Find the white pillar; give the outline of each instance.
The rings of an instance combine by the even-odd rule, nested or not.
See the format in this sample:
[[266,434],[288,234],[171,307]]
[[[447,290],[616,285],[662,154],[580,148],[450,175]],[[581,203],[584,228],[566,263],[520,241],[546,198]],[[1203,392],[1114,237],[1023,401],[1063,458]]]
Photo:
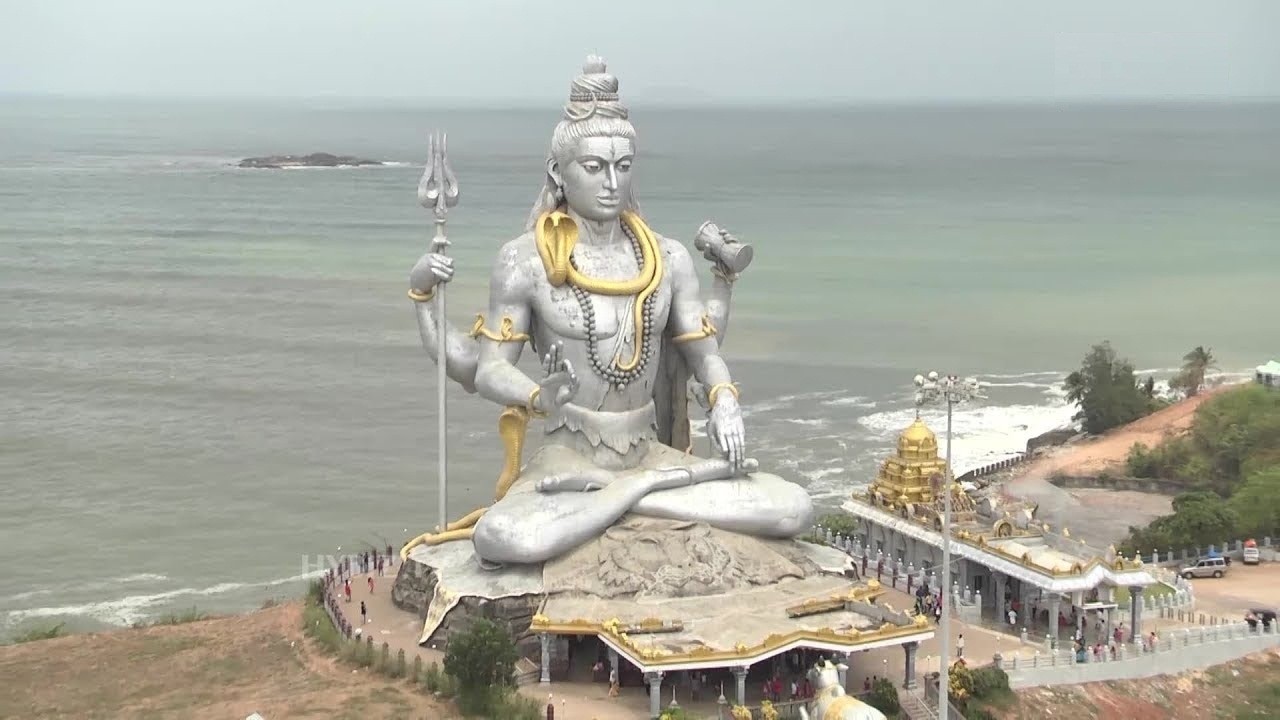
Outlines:
[[746,680],[748,669],[747,667],[734,667],[733,672],[736,683],[736,704],[743,707],[746,703]]
[[550,683],[551,636],[547,633],[541,633],[539,637],[541,645],[541,670],[540,683],[545,684]]
[[652,720],[657,720],[661,714],[661,685],[663,674],[660,672],[645,673],[644,678],[649,687],[650,703],[650,716]]
[[1050,635],[1055,643],[1059,640],[1059,624],[1058,620],[1061,607],[1061,596],[1057,594],[1051,594],[1049,600],[1049,606],[1048,610],[1050,630]]

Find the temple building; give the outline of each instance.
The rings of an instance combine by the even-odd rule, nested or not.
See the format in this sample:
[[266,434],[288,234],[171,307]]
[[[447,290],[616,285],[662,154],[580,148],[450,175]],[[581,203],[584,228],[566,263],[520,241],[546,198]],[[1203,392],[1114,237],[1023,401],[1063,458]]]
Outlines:
[[[1112,548],[1098,550],[1071,536],[1067,527],[1056,531],[1035,519],[1033,508],[1003,507],[998,499],[985,498],[977,502],[955,482],[947,490],[952,496],[950,599],[961,619],[987,618],[1007,625],[1009,610],[1016,612],[1016,625],[1034,636],[1047,635],[1056,640],[1062,627],[1073,618],[1082,631],[1090,613],[1105,624],[1107,634],[1111,634],[1119,588],[1128,588],[1133,638],[1141,637],[1142,590],[1158,581],[1139,559],[1125,559]],[[872,485],[856,493],[841,506],[860,520],[860,529],[851,540],[861,552],[896,567],[934,577],[934,588],[941,582],[944,494],[947,461],[939,458],[937,436],[918,417],[899,437],[895,454],[884,460]]]
[[[517,641],[527,677],[546,683],[583,678],[584,670],[596,682],[612,676],[624,687],[647,686],[652,717],[660,716],[659,698],[688,697],[692,673],[717,678],[728,704],[746,705],[749,691],[777,674],[787,675],[785,656],[823,657],[834,662],[846,682],[849,667],[868,661],[862,651],[901,646],[902,685],[915,687],[917,649],[935,633],[929,620],[885,601],[886,590],[875,579],[861,580],[852,559],[838,548],[800,540],[759,540],[695,524],[635,517],[553,563],[496,574],[482,570],[475,563],[468,543],[415,547],[401,567],[391,594],[395,605],[425,618],[420,644],[440,649],[479,616],[504,625]],[[856,667],[860,671],[884,673],[884,667]]]

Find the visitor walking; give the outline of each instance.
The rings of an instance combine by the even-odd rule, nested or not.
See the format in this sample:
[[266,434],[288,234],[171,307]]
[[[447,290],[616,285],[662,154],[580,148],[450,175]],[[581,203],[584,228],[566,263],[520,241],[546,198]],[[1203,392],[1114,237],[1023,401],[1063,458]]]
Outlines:
[[367,608],[365,602],[361,600],[360,605],[360,611],[362,619],[362,624],[367,624],[368,620],[367,612]]
[[1015,628],[1017,624],[1017,612],[1011,607],[1008,612],[1007,618],[1010,626]]
[[962,659],[964,655],[965,641],[963,633],[959,633],[956,645],[957,653],[957,658]]
[[344,587],[345,599],[347,603],[350,603],[352,599],[352,592],[350,579],[349,578],[344,581]]
[[375,581],[372,575],[369,575],[367,578],[368,585],[370,594],[373,594]]

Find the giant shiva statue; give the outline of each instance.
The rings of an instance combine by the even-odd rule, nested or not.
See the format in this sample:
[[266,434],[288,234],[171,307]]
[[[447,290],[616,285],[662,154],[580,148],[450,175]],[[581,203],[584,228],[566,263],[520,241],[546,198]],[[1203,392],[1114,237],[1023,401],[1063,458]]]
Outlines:
[[[479,316],[469,334],[451,328],[439,338],[433,293],[454,276],[453,260],[435,246],[417,262],[410,274],[410,297],[415,301],[422,341],[433,359],[444,341],[447,375],[466,389],[504,407],[498,426],[507,450],[495,504],[409,544],[434,543],[471,538],[477,556],[491,565],[538,563],[553,559],[600,535],[625,514],[703,522],[720,529],[763,537],[792,537],[811,526],[812,502],[802,487],[759,470],[747,455],[739,392],[719,351],[728,317],[731,285],[750,258],[750,248],[708,222],[696,243],[714,263],[712,301],[703,302],[692,257],[682,244],[656,234],[641,216],[632,180],[637,151],[635,130],[618,95],[618,83],[600,58],[590,57],[571,87],[569,100],[552,135],[543,183],[523,234],[502,246],[491,269],[488,312]],[[721,457],[692,456],[687,401],[690,374],[700,403],[709,410],[707,430]],[[546,435],[537,453],[522,467],[521,452],[527,423],[543,418]],[[531,377],[516,366],[526,343],[541,358],[541,377]]]

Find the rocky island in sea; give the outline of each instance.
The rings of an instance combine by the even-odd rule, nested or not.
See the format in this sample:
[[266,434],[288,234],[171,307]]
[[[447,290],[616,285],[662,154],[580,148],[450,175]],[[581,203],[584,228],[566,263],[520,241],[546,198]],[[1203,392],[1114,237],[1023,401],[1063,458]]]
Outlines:
[[276,155],[246,158],[238,162],[237,166],[241,168],[266,169],[280,169],[304,167],[348,167],[378,165],[384,165],[385,162],[344,155],[336,155],[328,153],[314,153],[306,155]]

